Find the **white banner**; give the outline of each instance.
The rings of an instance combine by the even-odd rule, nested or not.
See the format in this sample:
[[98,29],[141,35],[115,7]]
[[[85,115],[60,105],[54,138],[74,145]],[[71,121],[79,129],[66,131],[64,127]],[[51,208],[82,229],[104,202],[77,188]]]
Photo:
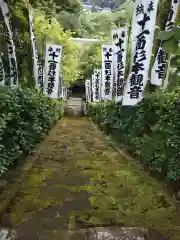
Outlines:
[[112,100],[113,81],[113,50],[112,45],[108,44],[106,45],[102,45],[102,79],[101,92],[101,96],[102,100]]
[[44,89],[44,95],[50,98],[56,98],[57,100],[59,93],[59,80],[60,68],[60,64],[62,52],[62,46],[49,43],[46,44],[45,64],[45,70]]
[[68,87],[64,86],[63,91],[64,100],[67,100],[67,88]]
[[38,89],[43,86],[42,85],[41,82],[38,82],[39,78],[38,74],[39,70],[38,61],[38,56],[37,45],[34,31],[33,14],[33,10],[30,4],[29,6],[28,6],[29,16],[29,23],[30,35],[32,50],[33,66],[33,70],[34,74],[35,82],[36,89]]
[[[145,8],[146,10],[146,8],[145,4],[146,6],[148,2],[148,0],[146,4],[145,1],[146,0],[136,0],[134,4],[134,8],[132,22],[132,35],[131,33],[132,41],[132,46],[131,44],[132,49],[131,50],[132,56],[134,55],[136,47],[137,37],[141,32],[142,31],[142,27],[138,24],[138,21],[141,21],[142,17],[142,13],[143,15]],[[133,63],[133,57],[131,60],[131,67]]]
[[112,31],[112,35],[113,51],[114,55],[113,56],[114,59],[113,60],[115,75],[115,80],[114,78],[115,84],[115,102],[120,102],[122,99],[124,84],[124,78],[126,59],[127,44],[128,36],[128,28],[126,27],[122,28],[120,28]]
[[86,98],[86,102],[91,102],[91,81],[90,80],[86,80],[85,83],[85,88]]
[[44,67],[43,60],[41,60],[39,59],[37,63],[37,73],[38,77],[37,82],[39,87],[42,88],[43,88],[43,81],[44,71]]
[[3,63],[1,56],[1,52],[0,55],[0,85],[3,86],[5,85],[5,74],[4,70]]
[[[166,88],[168,84],[168,80],[166,76],[165,75],[166,65],[167,59],[167,55],[163,49],[163,42],[161,42],[155,60],[154,64],[152,68],[151,75],[151,84],[158,85],[156,86],[161,86],[162,84],[163,79],[165,76],[165,81],[166,81],[163,87],[164,88]],[[179,0],[172,0],[171,8],[169,13],[168,20],[166,24],[165,32],[166,31],[170,31],[173,29],[177,14],[179,4]],[[170,60],[167,61],[170,62]],[[168,71],[167,72],[168,74]]]
[[95,69],[93,75],[93,101],[95,102],[99,102],[100,100],[100,94],[101,78],[101,69]]
[[138,17],[132,25],[133,28],[137,25],[141,27],[141,32],[137,36],[136,40],[135,51],[132,57],[133,57],[132,65],[130,71],[124,91],[123,96],[123,101],[122,105],[135,105],[139,103],[143,98],[143,93],[147,83],[149,67],[151,58],[153,41],[154,37],[154,33],[158,4],[158,0],[150,1],[152,0],[145,1],[140,0],[136,0],[139,4],[136,3],[136,8],[135,10]]
[[91,99],[93,102],[95,91],[95,79],[94,72],[93,72],[90,83],[91,87]]
[[8,55],[9,63],[10,85],[13,87],[17,87],[18,85],[18,75],[17,62],[16,57],[15,46],[13,40],[13,35],[10,24],[10,15],[9,8],[7,4],[4,0],[1,0],[0,3],[0,5],[4,19],[6,25],[7,31],[6,35],[6,39],[8,50]]
[[58,93],[58,97],[59,99],[63,99],[64,97],[64,96],[63,93],[64,95],[63,88],[63,81],[62,76],[63,75],[59,74],[59,80]]

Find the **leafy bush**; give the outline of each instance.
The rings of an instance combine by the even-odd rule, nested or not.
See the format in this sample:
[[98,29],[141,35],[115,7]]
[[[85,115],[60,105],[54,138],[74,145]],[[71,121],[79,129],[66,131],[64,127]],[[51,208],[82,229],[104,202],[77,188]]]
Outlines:
[[170,93],[165,92],[161,93],[158,92],[147,96],[145,98],[137,107],[131,107],[123,106],[110,102],[93,103],[88,106],[88,115],[92,118],[94,122],[98,124],[102,130],[109,134],[128,151],[139,158],[146,168],[160,173],[165,177],[171,180],[179,180],[180,176],[180,102],[180,90]]
[[62,111],[63,105],[61,102],[48,99],[44,97],[40,94],[37,94],[34,90],[26,88],[27,89],[10,89],[1,87],[0,90],[0,176],[4,174],[12,164],[26,153],[30,153],[34,147],[37,142],[41,139],[42,134],[49,130],[63,113]]

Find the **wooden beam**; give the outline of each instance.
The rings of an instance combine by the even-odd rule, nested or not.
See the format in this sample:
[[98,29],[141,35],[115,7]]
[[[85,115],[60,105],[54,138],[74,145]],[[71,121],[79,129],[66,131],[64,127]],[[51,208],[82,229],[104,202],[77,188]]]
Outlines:
[[91,43],[93,44],[94,42],[94,44],[99,43],[100,43],[100,40],[98,39],[94,39],[80,38],[72,38],[72,41],[75,42],[88,43],[92,44]]

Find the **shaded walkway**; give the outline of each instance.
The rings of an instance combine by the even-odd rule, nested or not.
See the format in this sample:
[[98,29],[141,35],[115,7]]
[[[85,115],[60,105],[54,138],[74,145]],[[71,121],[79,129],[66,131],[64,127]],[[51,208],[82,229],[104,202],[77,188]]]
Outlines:
[[92,125],[86,118],[66,118],[58,122],[47,138],[43,141],[36,153],[32,157],[38,156],[36,164],[27,177],[25,182],[21,183],[17,197],[9,208],[9,212],[2,217],[2,225],[9,226],[18,229],[18,233],[22,235],[17,238],[26,240],[47,239],[51,240],[61,239],[60,230],[105,225],[131,226],[150,227],[158,229],[175,239],[180,239],[180,221],[177,216],[175,207],[156,180],[150,177],[134,162],[128,162],[128,160],[123,158],[107,144],[102,133],[92,126]]

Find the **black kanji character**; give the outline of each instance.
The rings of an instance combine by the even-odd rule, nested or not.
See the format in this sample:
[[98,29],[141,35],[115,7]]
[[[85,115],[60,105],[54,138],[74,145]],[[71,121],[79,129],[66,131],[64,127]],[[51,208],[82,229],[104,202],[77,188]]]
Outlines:
[[139,75],[133,74],[132,75],[130,78],[130,85],[133,86],[138,85],[142,87],[143,85],[143,74],[137,74]]
[[119,78],[118,80],[117,78],[117,86],[122,86],[122,85],[124,81],[124,79],[123,78]]
[[9,54],[13,54],[13,49],[12,45],[10,46],[8,46],[8,52]]
[[125,31],[122,31],[121,37],[124,38],[125,36]]
[[53,93],[53,89],[51,88],[47,88],[47,94],[50,95]]
[[142,93],[141,87],[139,86],[135,86],[131,87],[129,92],[127,93],[130,94],[130,98],[133,99],[138,99],[140,94],[141,91]]
[[117,39],[118,38],[118,34],[116,33],[114,34],[113,35],[113,40]]
[[53,64],[57,64],[57,61],[51,60],[49,60],[48,63]]
[[97,79],[99,78],[100,74],[101,73],[96,73],[96,75],[95,75]]
[[52,82],[51,83],[53,82],[54,84],[55,78],[56,77],[50,76],[48,78],[48,82]]
[[141,62],[147,59],[145,50],[142,50],[140,53],[136,52],[134,56],[134,62],[139,61],[137,62]]
[[153,1],[152,0],[149,4],[148,9],[149,14],[151,11],[154,11]]
[[111,78],[110,77],[110,76],[111,75],[106,75],[105,78],[108,82]]
[[109,52],[111,51],[107,52],[106,52],[105,56],[109,61],[109,58],[113,55]]
[[52,52],[53,50],[53,48],[51,47],[49,47],[48,52]]
[[123,54],[124,50],[125,49],[122,49],[116,53],[117,55],[117,62],[121,62],[123,58],[122,52]]
[[117,97],[118,97],[122,96],[123,92],[123,86],[119,86],[118,88],[117,86]]
[[172,22],[168,22],[166,26],[166,30],[169,31],[171,31],[173,29],[174,23]]
[[158,60],[158,64],[164,64],[166,59],[166,54],[162,48],[158,51],[157,60]]
[[56,52],[55,51],[51,53],[48,55],[53,57],[52,58],[54,61],[55,57],[57,57],[60,55],[56,55]]
[[111,82],[107,81],[105,83],[105,88],[110,88],[110,83]]
[[56,52],[60,53],[61,49],[60,48],[56,48]]
[[168,19],[167,22],[172,20],[172,19],[174,12],[173,8],[171,8],[168,15]]
[[48,76],[50,76],[55,77],[56,73],[57,72],[53,70],[49,70],[48,72]]
[[117,66],[117,69],[120,70],[124,69],[124,63],[123,62],[119,62]]
[[123,42],[124,44],[124,39],[123,41],[120,37],[117,43],[114,44],[121,49],[122,47]]
[[140,38],[144,35],[149,35],[150,33],[150,31],[149,30],[145,30],[142,32],[138,35],[137,34],[137,38]]
[[105,62],[105,69],[111,69],[111,63],[109,62]]
[[10,60],[10,61],[12,65],[13,68],[17,67],[16,66],[16,62],[14,58],[12,56]]
[[136,50],[136,51],[139,50],[143,50],[145,48],[146,44],[146,39],[144,35],[139,36],[141,37],[137,36]]
[[158,66],[158,70],[156,70],[154,71],[158,73],[158,78],[161,79],[163,78],[166,64],[163,64]]
[[104,93],[105,91],[105,95],[109,95],[110,93],[110,89],[105,89]]
[[123,75],[123,71],[118,71],[117,75],[117,79],[120,79]]
[[112,53],[113,52],[112,48],[109,48],[109,52]]
[[148,13],[144,13],[143,15],[143,19],[141,21],[137,21],[137,22],[142,28],[142,30],[144,30],[146,22],[150,20],[150,17],[146,14]]
[[110,74],[111,76],[111,70],[110,69],[106,69],[105,72],[106,75]]
[[13,76],[13,84],[16,85],[17,83],[17,72],[15,70],[11,76],[12,78]]
[[50,70],[55,70],[56,68],[56,62],[52,61],[54,62],[50,62],[49,67]]
[[141,5],[137,5],[136,12],[136,16],[137,16],[142,13],[144,13],[144,7],[142,3]]
[[132,67],[132,72],[135,72],[135,74],[138,74],[139,71],[143,71],[144,69],[144,64],[143,63],[135,62],[133,66]]

